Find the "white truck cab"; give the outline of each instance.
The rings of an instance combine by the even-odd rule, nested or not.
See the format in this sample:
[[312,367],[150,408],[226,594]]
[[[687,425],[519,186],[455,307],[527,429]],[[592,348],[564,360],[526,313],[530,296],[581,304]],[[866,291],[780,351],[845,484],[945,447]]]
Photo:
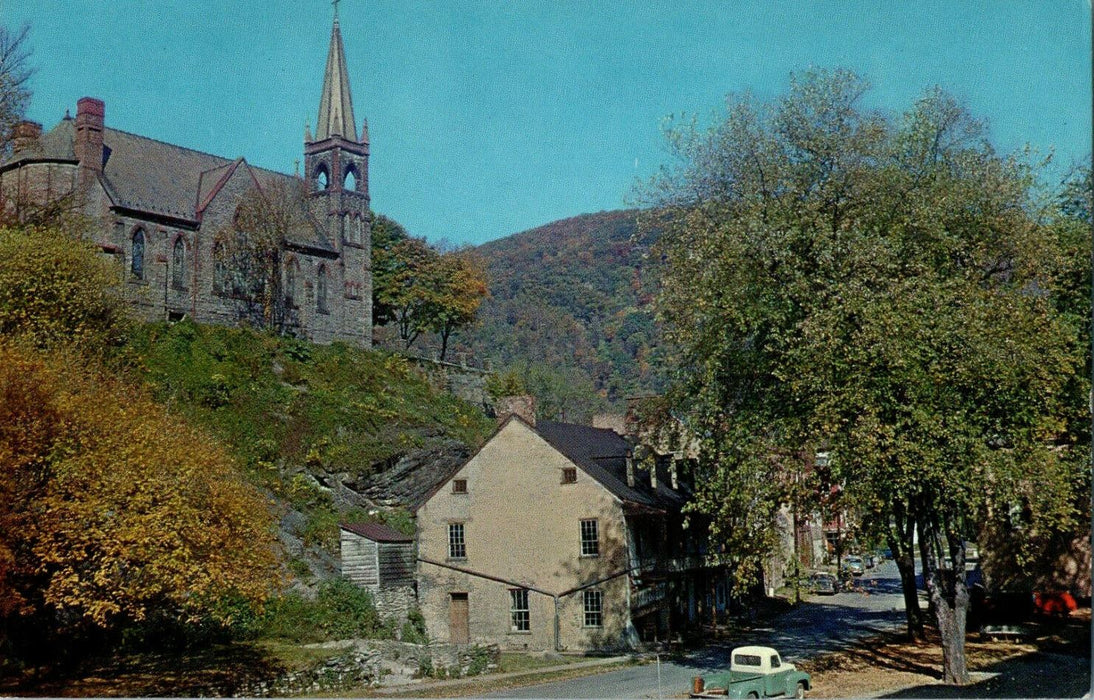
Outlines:
[[797,670],[793,664],[782,662],[779,653],[771,647],[755,646],[743,646],[733,649],[731,657],[731,671],[735,672],[761,674],[765,675],[774,673]]

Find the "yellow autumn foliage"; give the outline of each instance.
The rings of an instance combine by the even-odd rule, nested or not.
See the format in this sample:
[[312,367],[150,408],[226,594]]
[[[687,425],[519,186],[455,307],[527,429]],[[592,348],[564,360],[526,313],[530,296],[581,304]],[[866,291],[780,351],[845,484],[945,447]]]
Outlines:
[[53,612],[104,627],[166,613],[187,621],[218,614],[218,602],[230,597],[261,603],[278,584],[276,543],[269,503],[241,479],[229,455],[212,439],[149,399],[143,392],[66,351],[44,352],[0,340],[0,616]]
[[78,224],[61,220],[51,227],[0,226],[0,336],[27,338],[39,347],[76,346],[87,352],[97,352],[121,344],[127,322],[127,311],[120,292],[121,272],[117,262],[104,257],[95,245],[80,236]]

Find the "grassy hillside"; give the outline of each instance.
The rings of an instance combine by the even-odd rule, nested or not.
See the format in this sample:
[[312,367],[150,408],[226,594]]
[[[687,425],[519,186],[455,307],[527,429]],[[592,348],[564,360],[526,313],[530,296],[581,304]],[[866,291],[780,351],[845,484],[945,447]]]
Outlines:
[[477,327],[461,333],[458,349],[477,357],[490,358],[499,370],[514,369],[539,399],[541,414],[581,421],[595,411],[619,407],[624,397],[658,391],[662,382],[663,352],[651,307],[657,284],[656,263],[647,258],[651,241],[637,236],[636,210],[604,212],[569,218],[482,245],[477,249],[487,263],[491,297],[482,304]]
[[[197,325],[186,321],[172,325],[152,324],[139,328],[130,344],[156,399],[186,418],[213,431],[238,457],[252,479],[280,499],[286,511],[292,511],[288,536],[334,551],[337,520],[352,510],[352,517],[369,518],[368,508],[344,486],[362,484],[409,454],[476,447],[493,426],[480,410],[432,387],[399,356],[340,345],[321,346],[244,329]],[[374,513],[373,518],[393,517]]]

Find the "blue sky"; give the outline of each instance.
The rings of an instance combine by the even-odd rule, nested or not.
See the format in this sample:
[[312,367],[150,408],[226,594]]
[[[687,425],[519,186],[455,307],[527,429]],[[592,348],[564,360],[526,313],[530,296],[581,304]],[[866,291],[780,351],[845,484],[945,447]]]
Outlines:
[[[1089,156],[1091,149],[1091,12],[1088,0],[889,2],[745,2],[561,0],[342,0],[339,9],[357,119],[369,119],[372,148],[370,180],[373,208],[434,241],[479,243],[572,215],[623,207],[636,179],[650,176],[666,158],[660,124],[669,113],[714,114],[729,93],[750,90],[761,99],[785,93],[790,73],[812,67],[848,67],[866,76],[874,84],[871,105],[900,112],[928,86],[939,85],[965,100],[973,113],[988,120],[997,147],[1009,151],[1028,143],[1065,166]],[[0,0],[0,20],[10,26],[31,23],[35,94],[28,116],[50,128],[85,94],[105,100],[108,126],[287,172],[301,159],[304,122],[315,123],[332,16],[329,0],[144,0]]]

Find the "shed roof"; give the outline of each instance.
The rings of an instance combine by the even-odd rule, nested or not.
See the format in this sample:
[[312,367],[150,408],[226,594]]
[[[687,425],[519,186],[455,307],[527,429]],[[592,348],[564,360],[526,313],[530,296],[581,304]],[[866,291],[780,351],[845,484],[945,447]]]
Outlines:
[[398,543],[409,543],[413,542],[413,537],[402,533],[382,524],[372,523],[341,523],[340,528],[377,542]]

